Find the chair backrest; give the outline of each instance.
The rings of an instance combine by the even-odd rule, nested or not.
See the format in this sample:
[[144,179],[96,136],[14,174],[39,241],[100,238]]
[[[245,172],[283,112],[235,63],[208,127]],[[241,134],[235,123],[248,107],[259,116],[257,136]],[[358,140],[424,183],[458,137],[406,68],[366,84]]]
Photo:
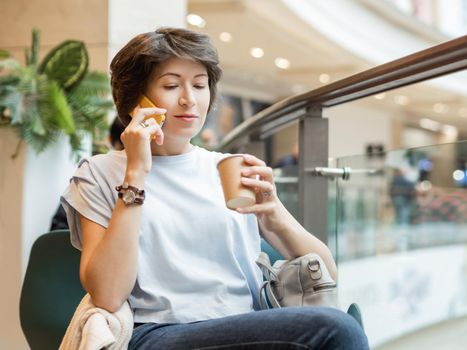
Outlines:
[[28,264],[22,288],[20,302],[20,315],[21,327],[31,349],[58,349],[67,327],[76,308],[85,293],[80,283],[79,276],[79,270],[80,252],[71,245],[69,231],[65,229],[44,234],[37,239],[32,247]]

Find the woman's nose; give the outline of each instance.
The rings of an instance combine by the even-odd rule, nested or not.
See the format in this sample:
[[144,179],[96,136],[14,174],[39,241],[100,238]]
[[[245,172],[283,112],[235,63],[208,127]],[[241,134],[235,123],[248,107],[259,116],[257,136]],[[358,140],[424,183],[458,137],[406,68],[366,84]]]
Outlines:
[[179,104],[182,106],[191,107],[195,105],[196,103],[196,101],[192,90],[190,89],[184,89],[184,90],[181,96],[180,95]]

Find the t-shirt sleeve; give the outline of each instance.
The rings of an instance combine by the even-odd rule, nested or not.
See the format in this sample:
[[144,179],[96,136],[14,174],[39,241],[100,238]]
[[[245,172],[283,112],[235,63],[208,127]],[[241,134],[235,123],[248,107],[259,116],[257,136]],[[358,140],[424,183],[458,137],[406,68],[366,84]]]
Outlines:
[[69,226],[72,245],[81,251],[82,247],[82,232],[80,222],[80,214],[86,218],[106,228],[110,220],[113,209],[113,205],[109,199],[109,191],[104,181],[99,177],[99,173],[93,170],[93,166],[86,158],[79,163],[78,168],[72,177],[68,186],[62,196],[60,200],[65,210]]

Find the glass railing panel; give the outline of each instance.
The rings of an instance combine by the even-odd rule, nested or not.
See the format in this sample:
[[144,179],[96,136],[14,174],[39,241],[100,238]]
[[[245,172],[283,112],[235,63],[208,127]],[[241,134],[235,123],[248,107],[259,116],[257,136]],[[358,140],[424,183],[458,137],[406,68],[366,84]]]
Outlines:
[[[338,263],[338,238],[337,240],[338,206],[339,201],[338,192],[338,179],[331,179],[328,183],[328,245],[337,263]],[[328,167],[333,168],[337,168],[337,159],[329,158],[328,163]]]
[[[297,164],[290,164],[280,167],[276,165],[274,168],[274,176],[278,197],[290,213],[299,221],[299,165],[297,161]],[[337,207],[337,184],[336,180],[330,180],[328,188],[328,241],[327,243],[332,252],[334,257],[337,257],[337,240],[336,235],[337,231],[336,227]],[[329,159],[327,167],[336,167],[336,159]]]
[[281,201],[291,214],[298,220],[299,214],[299,200],[298,196],[299,192],[298,188],[299,184],[298,179],[298,165],[294,165],[274,169],[274,177],[278,196]]
[[393,151],[377,156],[364,156],[344,157],[337,160],[337,167],[350,167],[353,172],[348,181],[337,180],[337,213],[336,217],[337,253],[339,276],[339,291],[343,307],[356,301],[362,309],[365,326],[371,345],[375,348],[422,328],[467,316],[467,141],[455,143]]
[[299,218],[299,200],[298,196],[299,176],[299,162],[298,145],[299,131],[298,122],[296,122],[280,130],[266,140],[267,156],[265,160],[274,170],[274,177],[278,195],[281,201],[291,214],[297,219]]

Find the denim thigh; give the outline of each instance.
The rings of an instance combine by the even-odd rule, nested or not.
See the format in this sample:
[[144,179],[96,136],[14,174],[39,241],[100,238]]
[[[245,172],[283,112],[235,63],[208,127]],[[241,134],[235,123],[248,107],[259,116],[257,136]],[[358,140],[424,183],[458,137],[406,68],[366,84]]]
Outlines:
[[164,324],[146,323],[135,328],[128,350],[162,349],[166,350],[203,349],[268,349],[272,350],[327,349],[364,350],[369,349],[368,341],[362,329],[354,319],[345,313],[335,309],[318,307],[303,307],[299,308],[285,308],[259,311],[209,320],[182,324]]

